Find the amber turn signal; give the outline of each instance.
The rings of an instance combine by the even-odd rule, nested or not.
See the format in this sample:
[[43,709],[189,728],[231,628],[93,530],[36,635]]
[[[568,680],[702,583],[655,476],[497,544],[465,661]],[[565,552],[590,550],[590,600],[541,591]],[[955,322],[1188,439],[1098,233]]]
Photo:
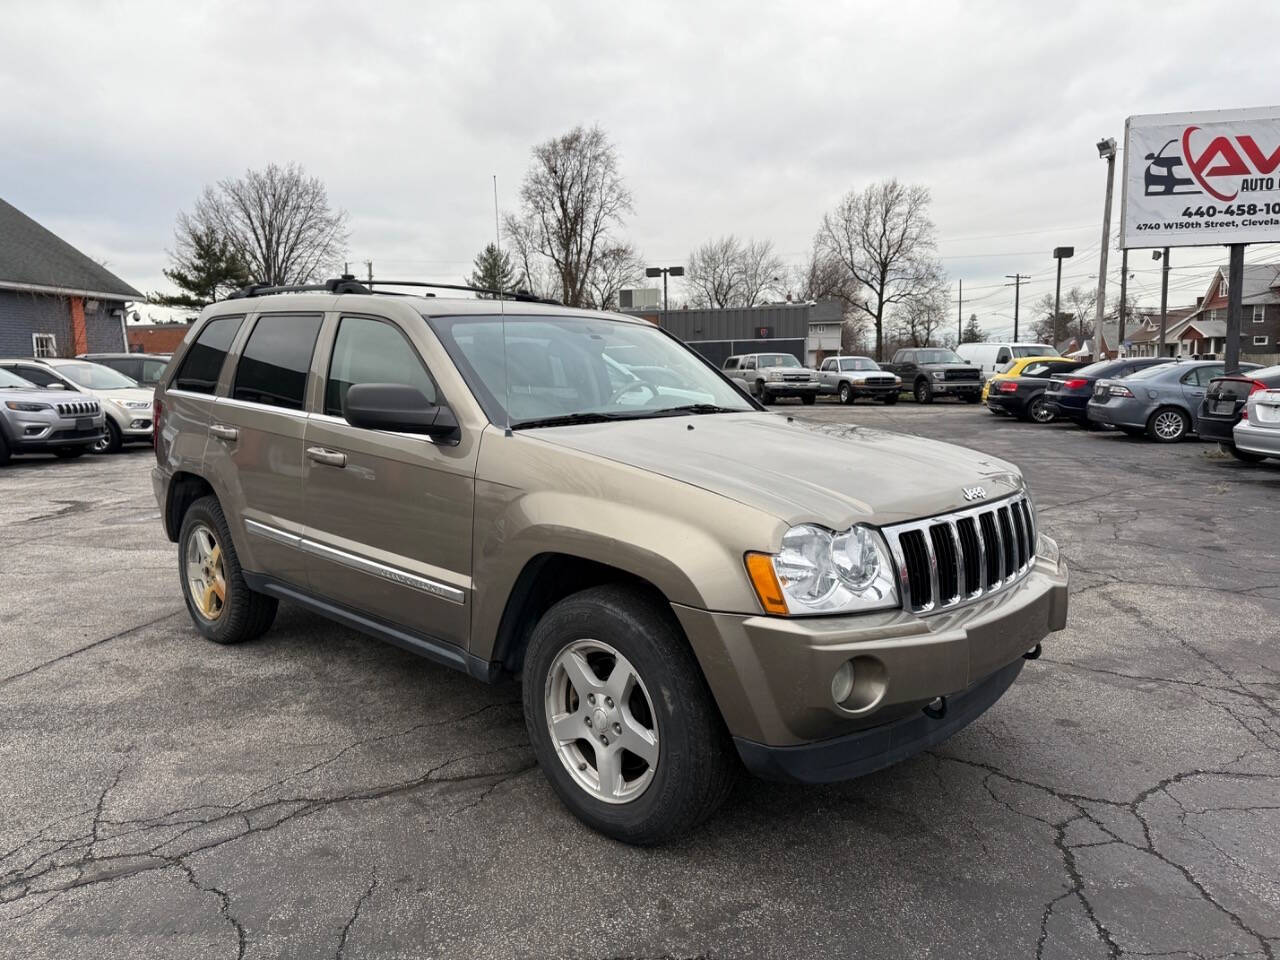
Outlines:
[[745,557],[746,566],[752,584],[763,610],[768,614],[787,615],[788,609],[781,588],[774,570],[771,556],[763,553],[748,553]]

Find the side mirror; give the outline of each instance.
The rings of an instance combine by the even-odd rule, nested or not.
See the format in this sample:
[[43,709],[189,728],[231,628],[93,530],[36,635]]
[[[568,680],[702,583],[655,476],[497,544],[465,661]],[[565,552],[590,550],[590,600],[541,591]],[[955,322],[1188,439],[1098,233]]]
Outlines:
[[422,434],[433,438],[450,439],[458,435],[458,422],[448,406],[434,405],[415,387],[403,384],[381,383],[353,384],[348,390],[344,404],[344,418],[353,426],[369,429]]
[[54,382],[49,384],[45,389],[63,391],[67,389],[63,383],[54,381]]

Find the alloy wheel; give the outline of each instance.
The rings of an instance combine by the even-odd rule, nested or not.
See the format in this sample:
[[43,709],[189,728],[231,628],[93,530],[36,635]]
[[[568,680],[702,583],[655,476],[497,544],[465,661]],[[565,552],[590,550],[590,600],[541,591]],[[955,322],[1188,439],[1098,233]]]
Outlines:
[[592,797],[607,803],[625,803],[637,799],[652,783],[660,756],[659,733],[652,699],[642,679],[632,664],[607,642],[584,638],[567,645],[557,656],[548,671],[545,692],[545,718],[558,757],[575,782]]
[[1032,420],[1038,423],[1048,423],[1054,419],[1054,413],[1048,407],[1043,398],[1037,398],[1031,405],[1029,412]]
[[853,399],[851,388],[847,382],[840,385],[839,396],[841,403],[846,404],[852,403]]
[[227,592],[223,553],[216,536],[209,527],[199,524],[192,529],[187,541],[185,553],[185,574],[191,598],[198,612],[205,620],[212,621],[219,619],[225,609]]
[[1153,430],[1161,440],[1170,441],[1179,439],[1185,431],[1185,423],[1181,414],[1171,410],[1167,410],[1158,414],[1153,423]]

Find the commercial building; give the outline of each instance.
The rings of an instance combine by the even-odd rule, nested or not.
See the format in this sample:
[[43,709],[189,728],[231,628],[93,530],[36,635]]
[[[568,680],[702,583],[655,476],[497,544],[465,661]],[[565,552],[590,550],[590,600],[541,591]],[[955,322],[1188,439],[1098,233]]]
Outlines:
[[839,352],[843,319],[842,306],[836,301],[770,304],[748,308],[710,308],[667,310],[641,308],[622,311],[643,317],[667,330],[719,366],[730,355],[767,352],[790,353],[807,366],[816,367],[825,357]]
[[85,352],[105,352],[127,350],[124,328],[127,302],[141,300],[144,295],[5,201],[0,200],[0,356],[70,357]]

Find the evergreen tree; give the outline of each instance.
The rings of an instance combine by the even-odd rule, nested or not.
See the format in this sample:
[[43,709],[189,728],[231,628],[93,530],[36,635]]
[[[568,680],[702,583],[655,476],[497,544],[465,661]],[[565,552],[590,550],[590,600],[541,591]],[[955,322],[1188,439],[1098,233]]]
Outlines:
[[961,342],[966,343],[972,343],[985,342],[987,339],[987,334],[983,331],[979,325],[976,313],[973,313],[963,328]]
[[172,256],[172,267],[163,270],[164,276],[185,293],[176,296],[156,294],[151,298],[162,305],[198,309],[248,284],[250,280],[248,268],[235,253],[229,241],[210,226],[192,230],[180,236],[178,249]]
[[[500,251],[496,244],[491,242],[484,249],[474,260],[474,269],[471,275],[466,278],[465,283],[470,286],[506,292],[516,290],[520,279],[519,274],[513,266],[509,254]],[[488,299],[491,295],[479,295]]]

